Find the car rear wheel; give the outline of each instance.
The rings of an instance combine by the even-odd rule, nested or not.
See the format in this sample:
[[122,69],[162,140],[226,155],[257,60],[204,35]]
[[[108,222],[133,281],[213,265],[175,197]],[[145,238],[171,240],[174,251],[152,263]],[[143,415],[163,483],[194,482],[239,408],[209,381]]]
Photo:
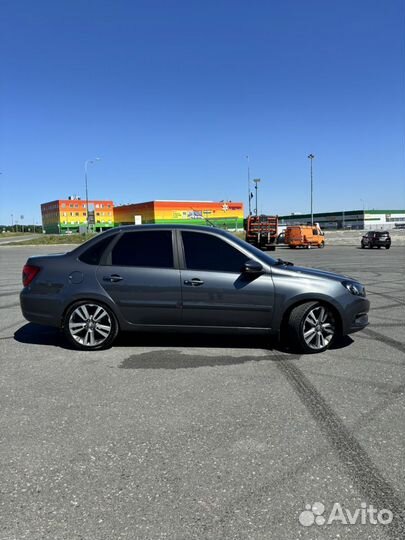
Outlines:
[[335,317],[332,311],[326,306],[318,302],[307,302],[294,308],[291,313],[288,322],[288,334],[289,340],[295,349],[305,353],[319,353],[324,351],[330,347],[334,340],[337,332],[337,326]]
[[390,249],[390,245],[386,245],[386,249]]
[[102,304],[95,301],[81,301],[72,305],[67,312],[64,319],[63,327],[65,335],[70,343],[76,348],[82,350],[98,350],[107,348],[111,345],[118,333],[118,325],[115,317],[111,310]]

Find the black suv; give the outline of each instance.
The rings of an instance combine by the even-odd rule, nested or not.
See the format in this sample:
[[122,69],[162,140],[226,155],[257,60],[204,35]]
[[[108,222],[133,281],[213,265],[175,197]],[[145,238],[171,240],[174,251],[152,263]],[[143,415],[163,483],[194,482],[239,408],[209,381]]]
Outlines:
[[388,231],[370,231],[362,237],[361,244],[361,248],[367,248],[365,247],[371,248],[375,247],[379,248],[384,247],[387,249],[389,249],[391,245],[391,239]]

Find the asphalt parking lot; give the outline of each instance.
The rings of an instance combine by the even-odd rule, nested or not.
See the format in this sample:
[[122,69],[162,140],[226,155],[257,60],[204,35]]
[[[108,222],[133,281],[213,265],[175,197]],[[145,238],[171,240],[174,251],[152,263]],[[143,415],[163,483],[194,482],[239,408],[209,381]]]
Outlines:
[[[405,362],[405,248],[393,246],[391,250],[363,250],[350,246],[327,247],[323,250],[278,250],[277,255],[300,264],[336,271],[359,279],[365,284],[371,301],[370,326],[320,355],[300,356],[289,354],[264,338],[142,335],[122,336],[111,350],[93,353],[70,351],[56,330],[27,323],[22,317],[18,302],[21,268],[29,254],[61,251],[61,247],[24,247],[0,247],[0,278],[1,484],[0,539],[193,539],[383,539],[404,538],[405,464],[404,416]],[[334,521],[308,525],[319,514],[300,514],[315,502],[325,506],[322,516],[327,518],[335,502],[352,513],[366,504],[393,512],[392,524]]]

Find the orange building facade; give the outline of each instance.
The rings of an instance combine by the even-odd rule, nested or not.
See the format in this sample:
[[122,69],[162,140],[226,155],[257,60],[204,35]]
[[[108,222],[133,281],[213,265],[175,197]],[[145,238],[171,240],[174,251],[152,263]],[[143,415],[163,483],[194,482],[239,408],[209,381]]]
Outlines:
[[86,202],[78,198],[71,197],[63,200],[57,200],[41,204],[41,210],[43,230],[47,233],[57,233],[78,232],[89,224],[91,229],[99,232],[114,227],[114,205],[112,200],[89,200],[89,209],[86,208]]

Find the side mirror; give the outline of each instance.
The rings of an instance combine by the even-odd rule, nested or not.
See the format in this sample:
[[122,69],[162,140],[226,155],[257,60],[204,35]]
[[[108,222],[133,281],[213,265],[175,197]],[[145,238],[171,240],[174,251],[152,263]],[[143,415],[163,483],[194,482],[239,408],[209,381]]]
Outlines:
[[259,263],[254,260],[250,259],[244,263],[242,270],[243,273],[254,274],[259,274],[263,272],[263,266]]

